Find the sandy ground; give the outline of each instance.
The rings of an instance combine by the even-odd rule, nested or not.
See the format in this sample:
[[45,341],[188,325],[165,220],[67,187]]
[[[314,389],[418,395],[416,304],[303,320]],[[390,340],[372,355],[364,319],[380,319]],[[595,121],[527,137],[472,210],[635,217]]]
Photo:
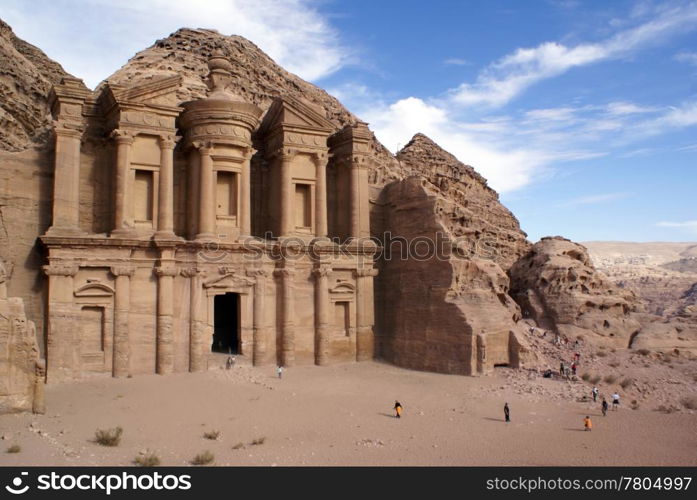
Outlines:
[[[597,405],[573,400],[568,383],[538,378],[527,395],[514,388],[510,369],[498,369],[494,376],[477,378],[416,372],[374,362],[323,367],[308,366],[287,369],[281,381],[276,378],[273,367],[254,368],[241,358],[231,371],[215,369],[199,374],[152,375],[118,380],[100,377],[47,386],[47,415],[0,415],[0,465],[130,465],[141,450],[153,449],[165,465],[187,465],[196,454],[210,449],[219,465],[697,465],[697,414],[690,412],[667,414],[648,410],[623,408],[603,418]],[[123,439],[119,447],[104,447],[92,442],[96,428],[123,427]],[[403,419],[393,418],[392,407],[396,398],[404,405]],[[588,413],[595,424],[592,432],[583,432],[582,419]],[[504,424],[502,408],[506,400],[511,407],[512,423]],[[202,434],[210,429],[222,432],[218,440],[206,440]],[[4,453],[11,444],[21,445],[21,453]],[[249,444],[262,436],[266,440],[260,445]],[[543,394],[558,394],[555,398],[539,397]]]

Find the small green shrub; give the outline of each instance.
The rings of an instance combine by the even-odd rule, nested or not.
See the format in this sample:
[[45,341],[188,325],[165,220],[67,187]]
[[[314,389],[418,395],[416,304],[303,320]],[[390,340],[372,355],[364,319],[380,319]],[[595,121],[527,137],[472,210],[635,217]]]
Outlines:
[[205,432],[204,431],[204,435],[203,435],[205,439],[213,440],[217,440],[218,439],[220,435],[220,431],[218,430],[214,430]]
[[15,444],[10,446],[6,449],[7,454],[8,453],[19,453],[21,452],[21,448],[19,445]]
[[604,381],[609,384],[615,383],[617,380],[617,376],[615,375],[608,375],[604,377]]
[[249,444],[253,446],[258,445],[262,445],[266,441],[266,437],[262,437],[255,439]]
[[191,463],[199,466],[212,464],[215,458],[213,453],[207,450],[203,452],[196,455],[193,459]]
[[134,463],[139,466],[146,467],[152,467],[159,466],[161,462],[159,458],[153,451],[148,451],[138,456],[134,459]]

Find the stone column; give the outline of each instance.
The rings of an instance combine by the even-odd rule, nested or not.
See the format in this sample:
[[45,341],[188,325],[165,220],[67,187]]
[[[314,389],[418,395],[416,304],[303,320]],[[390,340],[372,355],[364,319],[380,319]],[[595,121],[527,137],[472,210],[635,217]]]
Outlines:
[[370,236],[369,213],[370,208],[369,203],[368,183],[366,159],[363,155],[354,155],[351,159],[351,185],[350,208],[350,236],[357,238],[365,238]]
[[291,152],[284,151],[281,157],[281,172],[280,193],[281,197],[280,204],[280,236],[289,236],[293,233],[295,221],[294,223],[293,198],[294,196],[292,178],[292,160],[294,156]]
[[176,142],[173,136],[160,136],[160,157],[158,211],[157,231],[156,236],[161,237],[174,237],[174,213],[173,194],[174,188],[173,175],[173,153]]
[[73,304],[74,282],[74,276],[78,270],[78,265],[70,263],[52,263],[43,267],[44,272],[49,276],[48,291],[48,317],[46,337],[47,381],[51,382],[78,378],[80,374],[80,367],[79,350],[80,334],[79,313]]
[[326,177],[327,155],[323,153],[314,155],[314,161],[316,168],[315,204],[316,236],[321,237],[326,237],[328,233],[327,222],[327,184]]
[[265,360],[267,349],[268,334],[264,314],[265,285],[268,272],[263,269],[253,269],[247,271],[247,275],[255,278],[253,304],[253,364],[256,366],[263,364]]
[[200,193],[199,198],[199,219],[197,239],[202,239],[213,238],[215,234],[215,197],[214,182],[213,161],[211,155],[211,148],[210,144],[201,144],[198,147],[200,157],[199,166],[200,175],[199,180]]
[[114,130],[111,135],[115,140],[117,146],[116,155],[115,186],[114,225],[114,229],[113,233],[117,234],[126,232],[134,228],[133,217],[131,207],[131,198],[129,178],[130,173],[132,146],[134,138],[129,132],[122,130]]
[[125,265],[111,267],[111,272],[115,277],[114,325],[113,334],[113,352],[112,375],[114,377],[120,378],[130,376],[130,350],[129,327],[130,293],[130,279],[135,270],[133,267]]
[[356,281],[356,319],[357,323],[356,346],[356,361],[362,361],[371,360],[374,356],[374,330],[373,332],[374,318],[373,281],[373,277],[377,275],[377,270],[372,268],[360,268],[355,271]]
[[173,319],[174,308],[173,299],[173,295],[174,277],[177,273],[177,269],[173,266],[163,266],[154,268],[158,278],[157,311],[156,355],[156,370],[158,374],[168,374],[174,372]]
[[79,227],[79,195],[80,173],[80,155],[82,131],[75,129],[58,126],[54,129],[55,137],[54,181],[53,192],[53,214],[52,225],[47,233],[78,234],[82,233]]
[[203,285],[202,281],[203,277],[203,272],[200,268],[190,267],[181,270],[181,274],[186,277],[190,278],[189,345],[189,372],[202,372],[207,369],[205,345],[206,341],[205,311],[201,301],[203,295],[202,290]]
[[282,323],[281,328],[282,332],[282,341],[281,364],[286,367],[295,365],[295,347],[294,324],[294,305],[293,296],[294,288],[293,284],[294,272],[292,269],[284,268],[275,271],[276,276],[280,277],[281,281],[282,311]]
[[320,365],[326,365],[329,361],[329,354],[328,350],[330,318],[329,277],[331,272],[331,268],[327,266],[322,266],[313,270],[315,278],[315,315],[316,319],[315,332],[315,364]]
[[253,151],[250,151],[245,155],[241,170],[241,179],[240,193],[241,201],[240,205],[241,209],[240,218],[240,236],[247,236],[251,235],[251,181],[250,164]]

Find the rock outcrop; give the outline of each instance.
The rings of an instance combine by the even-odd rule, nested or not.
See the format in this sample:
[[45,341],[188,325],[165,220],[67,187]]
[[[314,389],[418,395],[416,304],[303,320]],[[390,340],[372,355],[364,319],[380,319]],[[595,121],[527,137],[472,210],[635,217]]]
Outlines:
[[39,49],[18,38],[7,24],[0,20],[0,150],[20,151],[34,145],[40,145],[46,142],[51,118],[48,106],[48,94],[52,85],[59,83],[62,77],[69,76],[61,66],[49,58]]
[[380,274],[376,286],[377,352],[379,357],[404,367],[422,370],[473,375],[489,373],[495,365],[520,366],[529,362],[532,356],[519,326],[520,310],[508,294],[508,277],[495,261],[482,259],[460,250],[449,238],[449,231],[440,220],[438,206],[442,200],[438,191],[432,188],[427,180],[416,176],[387,185],[379,200],[384,212],[383,224],[395,235],[395,239],[383,241],[384,255],[379,264]]
[[641,326],[633,314],[641,308],[639,302],[632,292],[617,287],[595,270],[587,252],[583,246],[560,237],[548,237],[535,244],[527,254],[514,264],[510,271],[512,295],[521,306],[524,316],[532,318],[541,326],[573,339],[581,336],[593,343],[627,347]]
[[44,413],[43,390],[43,379],[44,369],[38,358],[38,349],[35,330],[33,322],[27,321],[22,300],[18,298],[7,298],[6,275],[4,267],[0,262],[0,414],[28,411]]

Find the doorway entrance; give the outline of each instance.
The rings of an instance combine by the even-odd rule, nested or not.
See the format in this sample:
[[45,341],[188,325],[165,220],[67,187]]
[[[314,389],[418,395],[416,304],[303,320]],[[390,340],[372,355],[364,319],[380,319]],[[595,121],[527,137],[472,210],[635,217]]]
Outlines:
[[235,293],[226,293],[223,295],[216,295],[214,298],[214,330],[213,339],[211,347],[211,352],[238,354],[240,339],[239,332],[240,328],[239,313],[239,294]]

